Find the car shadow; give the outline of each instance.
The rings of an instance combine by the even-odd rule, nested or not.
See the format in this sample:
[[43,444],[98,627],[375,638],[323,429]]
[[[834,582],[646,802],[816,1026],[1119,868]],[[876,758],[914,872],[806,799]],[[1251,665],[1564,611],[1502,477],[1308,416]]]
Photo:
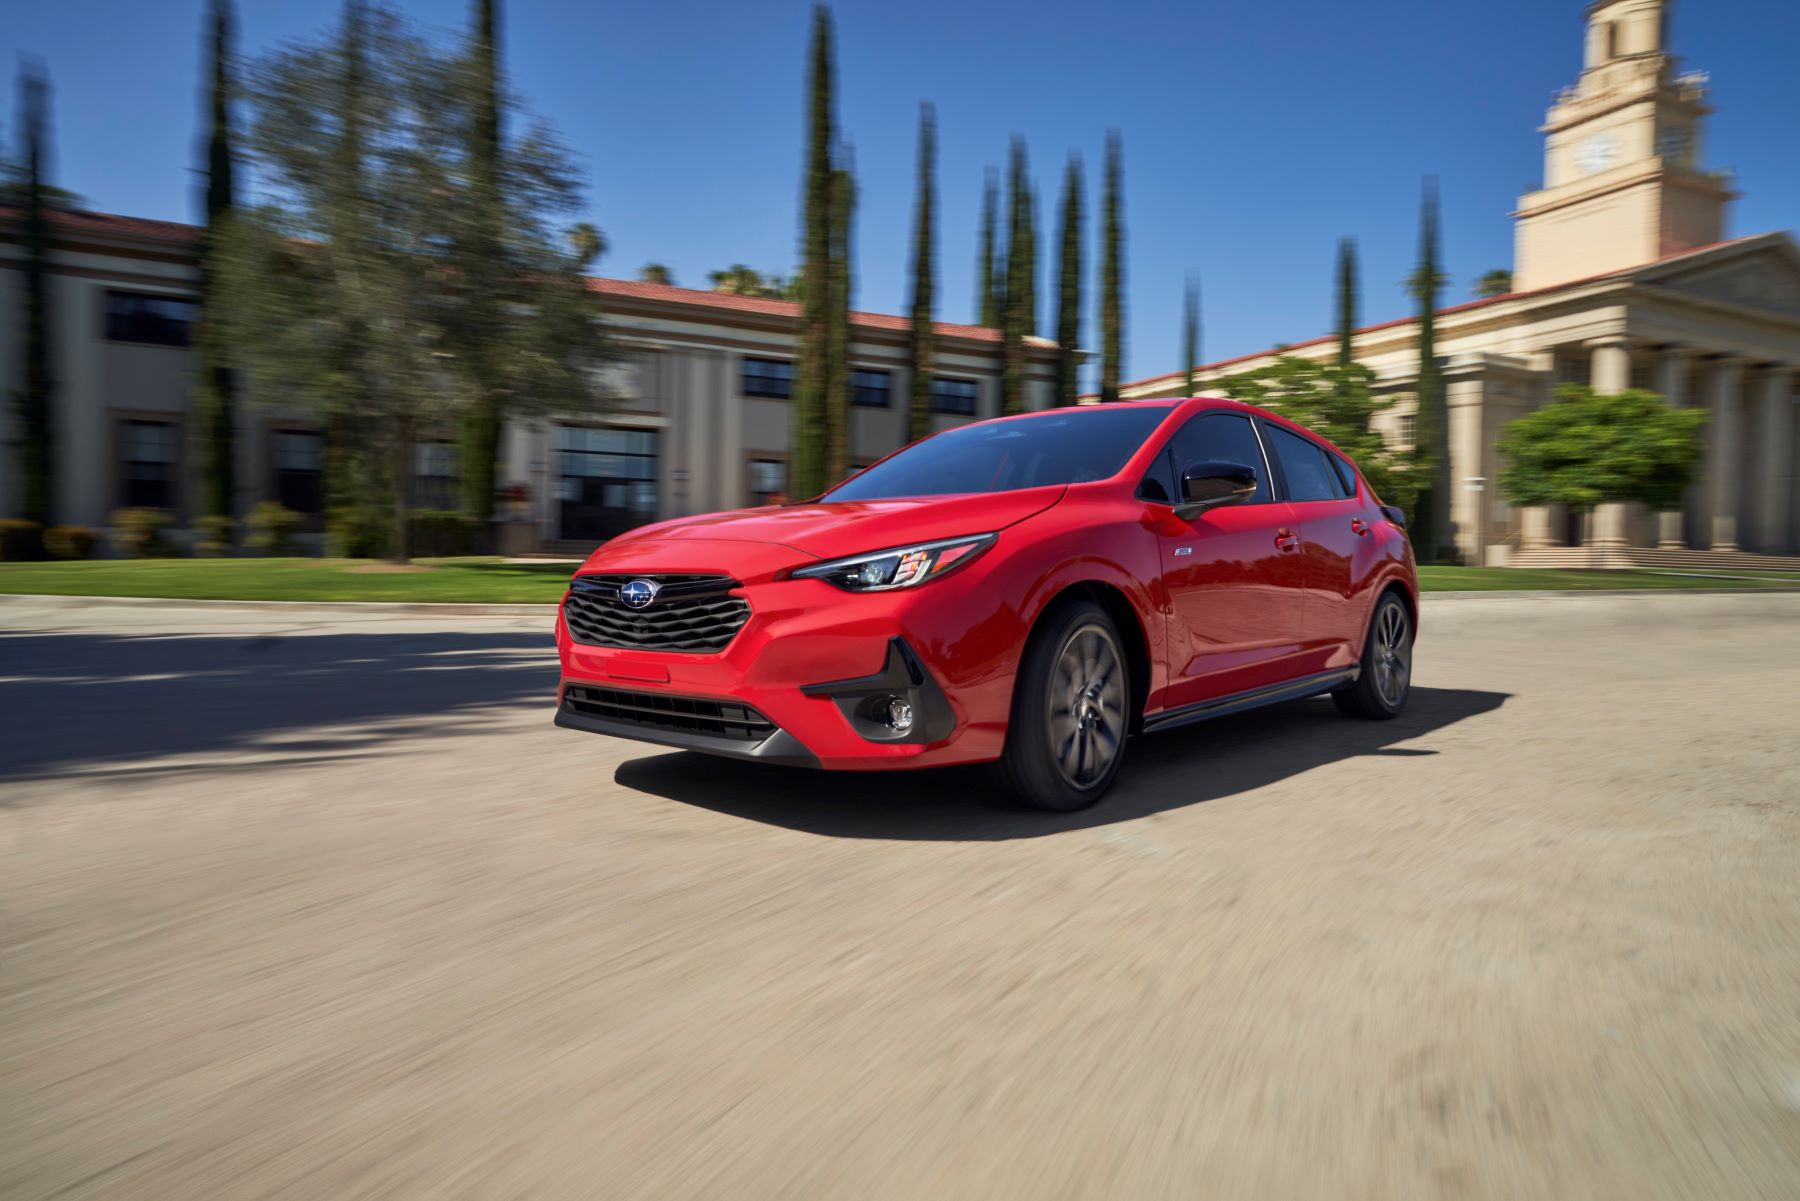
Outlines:
[[463,632],[307,634],[283,636],[114,636],[0,632],[0,712],[5,714],[5,735],[0,737],[0,780],[90,774],[111,764],[129,763],[151,770],[157,758],[255,748],[283,755],[333,756],[370,751],[399,735],[481,727],[480,713],[503,705],[551,706],[559,676],[550,633],[480,630]]
[[1396,745],[1501,708],[1510,694],[1471,690],[1413,688],[1405,714],[1389,723],[1347,720],[1326,697],[1299,701],[1136,739],[1111,793],[1093,809],[1071,814],[1041,813],[1012,806],[993,786],[984,767],[952,768],[916,772],[828,773],[753,764],[730,764],[694,752],[667,753],[626,761],[615,771],[616,782],[632,789],[744,819],[830,837],[931,841],[993,841],[1036,837],[1128,821],[1262,787],[1321,766],[1361,756],[1416,757],[1438,752]]

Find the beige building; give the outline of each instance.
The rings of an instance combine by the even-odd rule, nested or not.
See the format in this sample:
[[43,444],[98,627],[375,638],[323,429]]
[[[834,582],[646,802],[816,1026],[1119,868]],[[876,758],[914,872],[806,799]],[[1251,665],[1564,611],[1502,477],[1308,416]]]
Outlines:
[[[599,315],[623,354],[602,385],[614,400],[602,416],[511,423],[504,436],[501,484],[519,498],[503,506],[502,544],[513,552],[587,549],[625,528],[663,518],[747,505],[787,491],[790,390],[799,324],[795,303],[597,278],[591,282]],[[190,402],[189,328],[196,316],[198,229],[188,225],[85,212],[53,213],[51,292],[55,400],[56,520],[103,529],[116,508],[140,505],[168,509],[183,528],[195,517],[201,494]],[[240,405],[237,435],[238,512],[269,498],[309,515],[308,529],[317,534],[324,435],[315,415],[266,403]],[[851,455],[862,466],[904,444],[910,393],[906,317],[853,314]],[[938,429],[1000,413],[1001,335],[984,327],[938,324],[933,423]],[[456,454],[447,444],[423,444],[416,453],[416,496],[422,507],[454,507]],[[22,253],[15,222],[0,210],[0,314],[20,311]],[[1049,404],[1055,347],[1035,338],[1028,348],[1028,404],[1035,408]],[[20,499],[12,454],[12,408],[0,412],[0,513],[17,512]],[[18,320],[0,320],[0,396],[22,383]]]
[[[1796,390],[1800,385],[1800,246],[1785,232],[1725,240],[1726,214],[1734,194],[1726,176],[1705,170],[1706,77],[1682,72],[1668,45],[1670,0],[1601,0],[1588,6],[1585,68],[1547,114],[1545,187],[1522,197],[1516,214],[1515,292],[1447,309],[1439,315],[1438,341],[1447,391],[1455,532],[1464,561],[1523,564],[1732,562],[1731,555],[1800,555],[1800,498],[1796,494]],[[1499,469],[1494,443],[1506,423],[1542,405],[1563,382],[1589,383],[1605,393],[1641,386],[1709,412],[1703,471],[1683,513],[1649,514],[1609,505],[1582,522],[1556,511],[1511,509],[1492,486]],[[1383,417],[1385,434],[1398,445],[1410,444],[1417,379],[1417,324],[1409,319],[1358,331],[1355,351],[1397,403]],[[1274,362],[1274,351],[1202,366],[1198,378],[1210,383]],[[1180,394],[1181,374],[1126,384],[1121,395],[1134,400]],[[1317,360],[1336,356],[1336,339],[1324,338],[1280,351]]]

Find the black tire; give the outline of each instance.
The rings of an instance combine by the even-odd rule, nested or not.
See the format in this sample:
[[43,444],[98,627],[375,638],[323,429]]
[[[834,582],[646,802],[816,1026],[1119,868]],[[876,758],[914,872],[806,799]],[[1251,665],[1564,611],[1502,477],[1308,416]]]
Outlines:
[[1376,605],[1361,658],[1361,672],[1356,682],[1333,691],[1332,696],[1341,712],[1348,716],[1368,720],[1392,720],[1403,711],[1410,691],[1413,645],[1413,623],[1409,608],[1397,594],[1390,592],[1383,595]]
[[1130,724],[1131,685],[1128,660],[1116,628],[1103,609],[1086,601],[1056,607],[1040,620],[1029,641],[1018,672],[1005,750],[995,769],[998,781],[1016,802],[1029,807],[1060,812],[1076,811],[1093,805],[1110,787],[1121,763]]

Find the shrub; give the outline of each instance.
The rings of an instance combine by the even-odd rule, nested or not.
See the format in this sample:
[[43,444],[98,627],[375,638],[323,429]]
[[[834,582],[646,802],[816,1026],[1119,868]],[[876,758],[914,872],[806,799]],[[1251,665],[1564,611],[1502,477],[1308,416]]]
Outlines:
[[329,511],[326,523],[327,556],[334,558],[381,558],[387,554],[389,528],[382,515],[368,506],[343,506]]
[[21,561],[38,559],[43,556],[44,533],[42,526],[38,523],[21,519],[0,519],[0,561]]
[[88,559],[92,556],[98,541],[98,534],[91,528],[74,525],[56,525],[44,532],[43,539],[46,548],[52,557],[62,560]]
[[483,523],[454,510],[418,510],[411,515],[411,554],[420,557],[446,557],[472,555],[479,552]]
[[163,536],[170,522],[170,514],[159,508],[120,508],[111,515],[112,525],[118,529],[117,544],[120,551],[128,558],[159,557],[173,555],[174,549]]
[[230,552],[235,524],[230,517],[221,515],[209,515],[196,519],[194,524],[199,535],[193,545],[194,554],[203,557],[222,557]]
[[263,501],[252,507],[244,519],[248,532],[244,545],[265,555],[280,556],[293,553],[293,534],[301,519],[301,515],[275,502]]

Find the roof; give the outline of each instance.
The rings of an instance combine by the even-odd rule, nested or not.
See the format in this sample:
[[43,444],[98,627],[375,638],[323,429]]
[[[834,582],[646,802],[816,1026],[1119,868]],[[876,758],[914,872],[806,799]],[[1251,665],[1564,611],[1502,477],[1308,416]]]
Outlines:
[[[1552,294],[1614,279],[1622,279],[1687,258],[1714,252],[1723,248],[1759,240],[1771,236],[1764,234],[1731,239],[1670,255],[1651,263],[1527,291],[1511,292],[1498,296],[1471,301],[1437,310],[1439,317],[1457,315],[1513,301]],[[1209,373],[1270,356],[1290,353],[1334,342],[1338,336],[1334,333],[1277,348],[1266,349],[1194,367],[1195,373]],[[1357,329],[1354,335],[1359,337],[1413,324],[1419,319],[1415,314]],[[1156,385],[1184,378],[1186,371],[1175,371],[1119,385],[1122,390]]]
[[[797,302],[603,277],[589,277],[588,288],[597,295],[799,320],[802,306]],[[198,245],[204,230],[198,225],[82,210],[49,209],[48,214],[52,228],[71,234],[113,234],[184,246]],[[998,344],[1003,338],[999,329],[940,321],[933,326],[939,337]],[[851,313],[851,324],[862,328],[904,333],[912,328],[909,316],[857,311]],[[0,205],[0,218],[19,215],[24,211],[14,206]],[[1037,347],[1054,347],[1051,340],[1033,337],[1026,340]]]
[[[75,234],[112,234],[182,244],[198,244],[203,232],[201,227],[185,223],[133,217],[91,211],[51,208],[46,210],[49,223],[52,228]],[[22,217],[24,210],[18,206],[0,205],[0,214]]]
[[[639,281],[589,277],[589,289],[599,295],[779,317],[799,320],[803,307],[799,302],[696,289]],[[1001,331],[993,328],[955,323],[939,322],[933,326],[938,336],[975,341],[998,343],[1003,339]],[[910,331],[910,317],[854,310],[850,315],[852,325],[895,332]],[[1034,337],[1027,340],[1038,346],[1054,346],[1050,340]]]

